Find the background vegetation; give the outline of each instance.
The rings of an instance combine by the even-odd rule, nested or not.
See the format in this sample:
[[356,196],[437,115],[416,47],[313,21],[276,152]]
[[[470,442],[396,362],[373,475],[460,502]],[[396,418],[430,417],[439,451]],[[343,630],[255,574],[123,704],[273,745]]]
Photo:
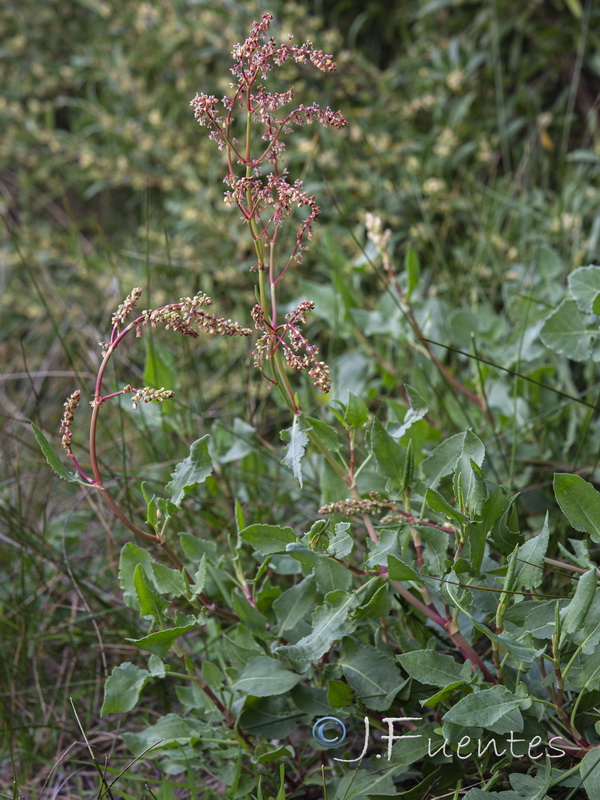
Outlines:
[[[540,337],[544,322],[565,296],[569,272],[600,259],[599,128],[600,8],[590,0],[498,0],[398,2],[266,3],[89,0],[67,3],[9,3],[0,23],[2,75],[0,165],[2,324],[0,331],[2,442],[0,565],[7,578],[0,588],[1,797],[100,797],[97,762],[114,778],[131,762],[121,732],[139,730],[183,700],[162,681],[124,718],[100,717],[104,680],[117,663],[140,660],[138,649],[124,640],[144,636],[145,627],[122,602],[117,577],[119,553],[127,535],[92,494],[80,495],[51,475],[30,433],[32,420],[56,442],[63,397],[91,381],[114,308],[134,285],[144,286],[146,307],[203,290],[215,298],[221,313],[249,326],[254,295],[247,278],[253,257],[236,214],[223,207],[223,163],[195,125],[188,103],[198,90],[219,95],[228,90],[230,50],[265,9],[275,13],[278,28],[337,55],[338,72],[326,79],[307,70],[293,76],[297,93],[343,111],[349,123],[344,132],[300,132],[289,147],[289,171],[319,197],[323,211],[315,244],[289,284],[288,303],[309,296],[317,302],[311,333],[332,367],[334,399],[359,394],[382,421],[402,421],[408,383],[427,399],[428,416],[414,428],[413,444],[421,459],[445,438],[472,426],[487,447],[486,470],[510,492],[520,491],[519,528],[525,535],[540,532],[546,510],[554,510],[551,556],[563,555],[571,528],[558,515],[551,487],[553,472],[577,472],[596,484],[600,436],[595,333],[579,353]],[[244,342],[194,341],[187,348],[157,335],[144,347],[128,349],[121,378],[134,374],[178,391],[170,411],[115,407],[104,422],[102,459],[112,473],[123,506],[141,509],[140,480],[159,487],[201,433],[212,431],[218,470],[181,526],[224,545],[238,498],[248,521],[306,527],[323,503],[344,498],[338,484],[310,468],[302,492],[281,462],[280,428],[289,427],[289,416],[256,373]],[[392,255],[398,274],[410,245],[418,255],[422,273],[412,302],[421,332],[436,345],[419,343],[389,290],[388,276],[365,230],[366,212],[377,214],[391,231]],[[215,776],[165,775],[159,762],[150,760],[124,773],[114,796],[159,798],[217,796],[224,791]],[[480,403],[472,402],[435,366],[431,353]],[[303,387],[312,415],[326,415]]]

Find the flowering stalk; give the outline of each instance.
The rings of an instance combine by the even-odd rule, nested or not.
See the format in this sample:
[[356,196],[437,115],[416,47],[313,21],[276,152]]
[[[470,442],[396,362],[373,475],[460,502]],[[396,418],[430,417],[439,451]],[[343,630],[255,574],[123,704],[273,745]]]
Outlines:
[[[278,315],[278,286],[294,262],[300,264],[313,234],[313,226],[321,211],[314,196],[306,194],[301,180],[290,182],[281,161],[286,147],[282,138],[295,128],[316,122],[326,127],[341,128],[347,124],[341,113],[318,105],[298,105],[281,113],[275,113],[294,102],[294,88],[280,93],[267,91],[262,82],[267,80],[271,71],[291,59],[300,64],[309,63],[326,73],[337,69],[332,56],[314,48],[310,41],[294,46],[291,34],[287,42],[277,45],[269,32],[272,15],[265,13],[260,21],[253,24],[250,35],[244,43],[233,48],[232,94],[219,102],[213,95],[199,94],[190,102],[198,123],[210,129],[209,137],[226,153],[227,166],[225,202],[238,208],[252,240],[257,264],[250,269],[258,273],[259,302],[252,311],[255,328],[261,332],[253,352],[255,365],[270,383],[278,387],[288,408],[296,417],[302,412],[286,371],[286,365],[300,371],[307,371],[316,387],[326,393],[330,391],[329,367],[319,357],[319,350],[299,331],[314,303],[306,301],[280,321]],[[281,228],[296,209],[305,215],[296,232],[294,244],[288,252],[280,252]],[[343,463],[324,447],[312,432],[308,430],[308,436],[350,488],[353,481]],[[239,110],[245,118],[245,136],[242,144],[234,134],[235,116]],[[257,125],[262,128],[258,151],[255,132]]]
[[228,319],[220,318],[204,309],[212,303],[212,299],[203,293],[151,310],[146,310],[132,322],[126,323],[143,291],[136,287],[119,307],[112,318],[112,328],[109,341],[100,343],[103,357],[97,373],[93,399],[90,404],[92,409],[89,433],[89,451],[93,478],[88,476],[81,467],[73,453],[71,445],[72,433],[71,426],[81,393],[78,389],[67,399],[60,429],[62,436],[62,444],[82,479],[101,492],[113,512],[129,530],[147,541],[160,545],[170,560],[180,571],[184,570],[184,565],[165,539],[163,533],[151,533],[135,524],[122,510],[107,491],[102,479],[97,451],[97,431],[100,408],[109,400],[119,396],[131,394],[134,410],[139,402],[162,402],[173,397],[175,392],[164,388],[156,389],[149,387],[138,389],[128,384],[120,390],[103,395],[103,378],[110,359],[128,334],[134,331],[137,338],[141,337],[144,327],[156,328],[159,324],[170,330],[195,338],[199,336],[199,331],[214,335],[250,335],[251,331]]

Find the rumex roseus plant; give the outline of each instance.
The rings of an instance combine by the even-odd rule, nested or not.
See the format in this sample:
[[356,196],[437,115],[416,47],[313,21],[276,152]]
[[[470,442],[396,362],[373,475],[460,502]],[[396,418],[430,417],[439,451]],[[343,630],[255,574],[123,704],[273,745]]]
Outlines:
[[[586,538],[568,541],[568,562],[549,558],[550,520],[527,542],[519,529],[514,496],[483,473],[487,447],[473,429],[451,436],[427,452],[416,432],[429,407],[416,390],[406,386],[402,419],[382,424],[355,394],[334,398],[325,415],[312,416],[302,408],[287,368],[308,373],[315,388],[328,395],[332,389],[329,369],[303,331],[314,301],[304,299],[284,315],[280,307],[281,280],[302,260],[320,210],[316,200],[284,168],[284,136],[306,123],[343,128],[342,114],[316,105],[294,105],[294,91],[271,92],[264,87],[272,71],[289,60],[331,73],[336,63],[309,42],[277,44],[270,34],[271,15],[265,14],[244,43],[233,48],[231,97],[198,94],[192,102],[195,116],[227,158],[225,203],[237,207],[254,248],[258,303],[249,311],[258,335],[252,359],[294,417],[283,462],[303,486],[303,467],[323,478],[322,501],[306,529],[267,522],[246,523],[243,499],[235,498],[231,529],[216,542],[184,529],[173,532],[185,498],[193,502],[213,470],[208,435],[192,443],[189,456],[176,467],[162,497],[145,495],[147,529],[134,521],[114,502],[102,479],[96,444],[99,411],[111,399],[130,395],[133,403],[170,400],[170,389],[127,385],[103,393],[106,366],[126,336],[157,325],[193,338],[204,333],[248,337],[252,330],[206,311],[211,300],[203,293],[132,316],[141,291],[135,288],[114,314],[91,401],[89,476],[74,453],[73,425],[80,389],[67,400],[61,428],[63,445],[77,473],[68,473],[38,429],[35,435],[60,476],[100,491],[121,523],[144,540],[160,547],[173,566],[156,562],[148,551],[130,542],[122,549],[119,574],[125,602],[150,625],[146,634],[131,641],[149,657],[145,668],[129,662],[116,666],[106,685],[103,714],[124,713],[135,708],[146,685],[154,681],[176,681],[174,708],[143,731],[122,735],[137,759],[158,760],[169,775],[196,771],[199,786],[220,796],[353,798],[391,796],[410,791],[418,798],[465,790],[467,798],[565,796],[573,789],[593,797],[598,741],[595,704],[600,615],[597,573]],[[597,543],[600,530],[580,509],[600,506],[600,496],[591,484],[574,475],[556,475],[554,492],[569,522]],[[422,334],[409,302],[416,272],[403,290],[389,250],[389,238],[372,219],[371,236],[416,337]],[[334,728],[343,722],[350,734],[334,752],[322,726],[327,717]],[[563,571],[563,592],[542,591],[545,573],[551,567]],[[458,384],[463,396],[490,416],[485,402]],[[428,356],[449,381],[455,381],[429,347]],[[300,217],[291,245],[283,233]],[[185,666],[173,667],[171,652]],[[574,593],[565,588],[578,576]]]

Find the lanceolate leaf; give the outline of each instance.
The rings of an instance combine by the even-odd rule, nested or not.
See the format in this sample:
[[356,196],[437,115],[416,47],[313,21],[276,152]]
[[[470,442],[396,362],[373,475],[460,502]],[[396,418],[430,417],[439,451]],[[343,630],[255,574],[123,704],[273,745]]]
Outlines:
[[148,651],[164,659],[175,640],[195,627],[195,622],[187,625],[159,631],[157,631],[139,639],[134,639],[128,638],[126,640],[134,644],[143,650]]
[[171,492],[171,502],[179,508],[186,494],[205,481],[212,471],[212,462],[208,450],[209,436],[208,434],[193,443],[190,449],[190,455],[179,464],[171,475],[171,481],[166,487],[167,492]]
[[76,483],[89,487],[91,485],[79,478],[76,474],[69,471],[63,463],[57,453],[48,440],[37,426],[32,423],[32,427],[36,440],[45,457],[48,464],[60,478],[69,482]]
[[563,619],[561,627],[561,646],[568,634],[572,634],[576,632],[583,626],[596,592],[598,581],[596,568],[592,568],[585,573],[579,578],[574,596],[568,606],[562,613]]

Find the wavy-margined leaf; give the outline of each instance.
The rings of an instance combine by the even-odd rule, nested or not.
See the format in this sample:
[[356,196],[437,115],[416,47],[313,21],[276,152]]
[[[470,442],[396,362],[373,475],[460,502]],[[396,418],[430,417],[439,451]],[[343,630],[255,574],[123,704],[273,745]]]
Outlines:
[[362,644],[356,651],[350,654],[344,654],[335,662],[341,669],[350,685],[368,708],[381,711],[386,710],[390,705],[395,695],[406,682],[397,666],[394,658],[369,645]]
[[589,266],[580,267],[568,275],[568,282],[570,293],[577,303],[580,310],[585,313],[596,313],[594,309],[595,302],[600,293],[600,267],[595,265],[587,265]]
[[592,324],[592,317],[581,312],[575,300],[565,299],[546,319],[540,331],[540,337],[545,345],[550,349],[575,361],[585,361],[591,357],[598,332]]
[[514,694],[505,686],[499,685],[466,696],[459,700],[443,717],[444,721],[452,722],[459,725],[474,727],[479,727],[492,730],[500,718],[517,709],[525,709],[531,707],[532,701],[530,697],[521,697]]
[[241,538],[247,541],[255,551],[264,556],[270,555],[276,553],[282,553],[286,552],[286,544],[297,542],[297,537],[292,528],[285,526],[281,526],[257,523],[249,526],[240,532]]
[[296,415],[291,428],[281,432],[281,438],[289,442],[285,455],[281,463],[290,468],[302,488],[303,485],[301,462],[309,441],[308,433],[302,427],[300,421],[300,417]]
[[208,450],[209,438],[208,434],[192,443],[190,450],[190,455],[179,464],[171,475],[171,481],[166,485],[166,490],[171,493],[170,500],[176,507],[180,506],[186,494],[205,481],[212,471],[212,461]]
[[355,594],[340,591],[330,594],[325,604],[317,609],[313,618],[313,627],[311,633],[299,640],[296,644],[278,647],[277,652],[290,658],[302,662],[315,663],[329,650],[333,643],[343,636],[352,634],[356,623],[348,619],[349,614],[359,603],[359,599]]
[[408,431],[411,426],[425,417],[429,410],[428,406],[418,392],[410,386],[405,384],[405,389],[410,402],[410,406],[406,412],[403,421],[400,425],[390,428],[389,432],[392,437],[399,439]]

